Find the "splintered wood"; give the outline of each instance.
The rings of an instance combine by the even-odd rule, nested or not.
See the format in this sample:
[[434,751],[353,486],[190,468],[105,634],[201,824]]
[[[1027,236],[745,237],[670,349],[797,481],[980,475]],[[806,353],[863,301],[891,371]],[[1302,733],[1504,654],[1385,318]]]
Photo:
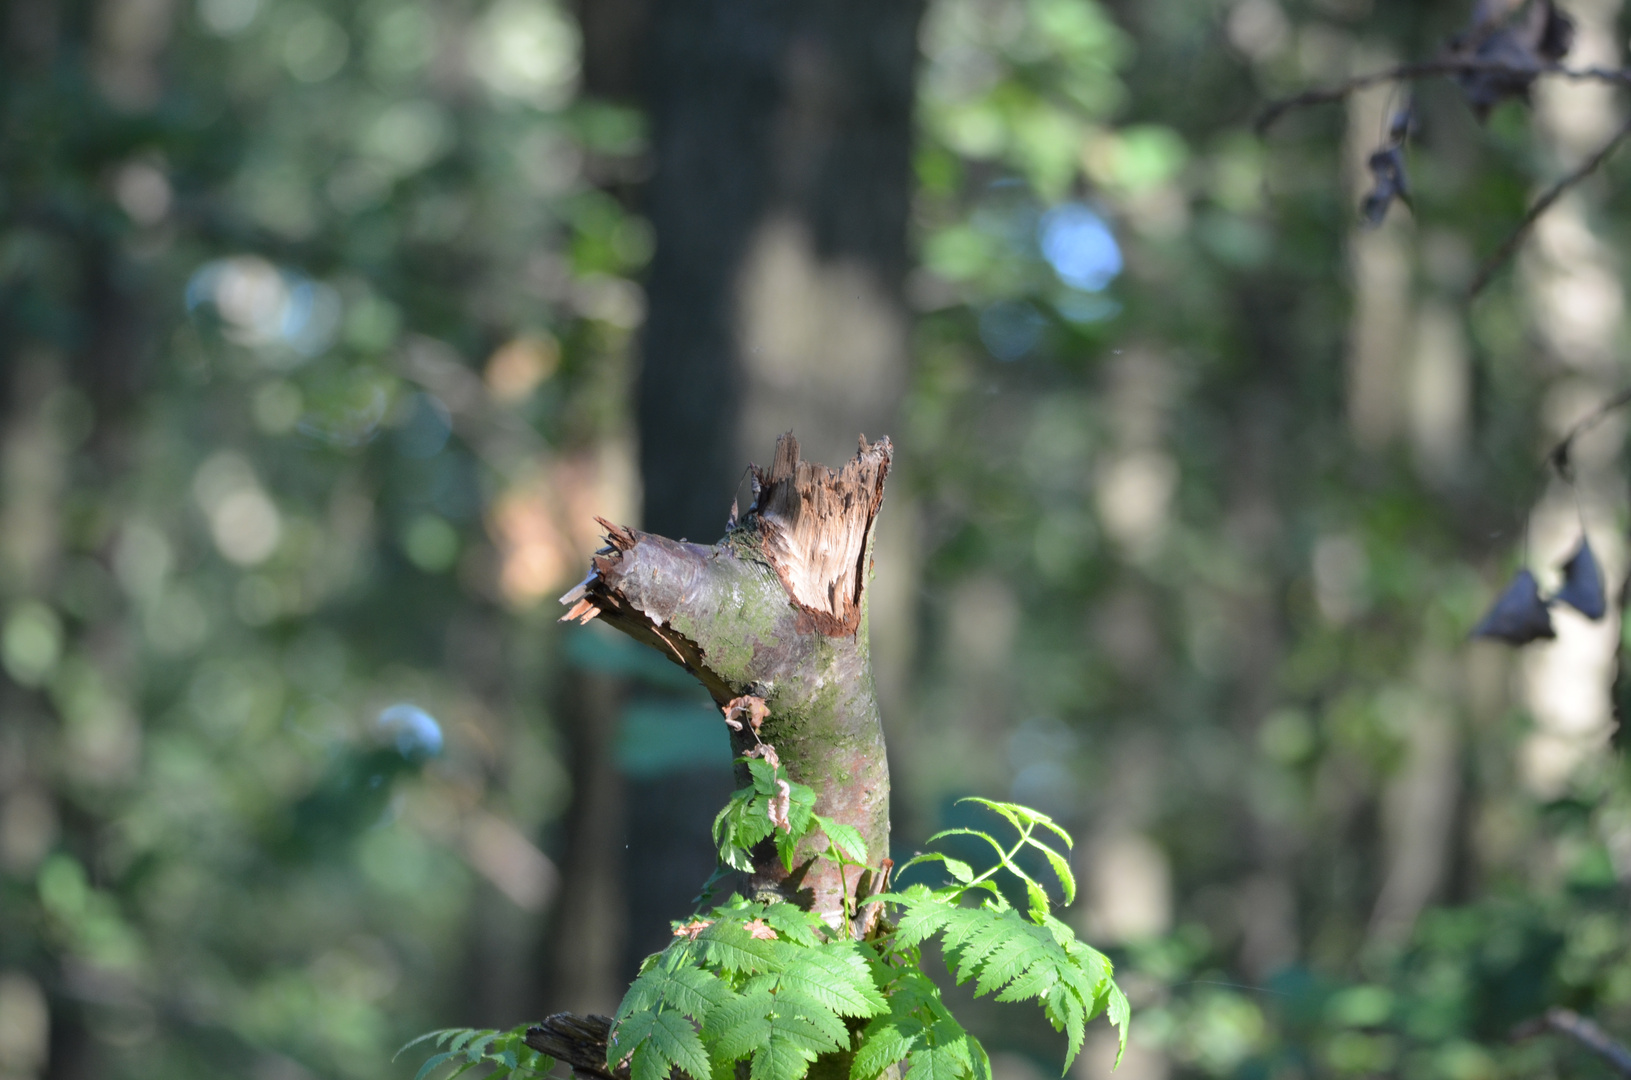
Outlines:
[[765,554],[796,606],[809,615],[814,629],[829,636],[853,635],[859,626],[866,575],[866,546],[881,502],[892,449],[887,437],[872,445],[862,436],[857,456],[838,470],[800,460],[798,440],[790,433],[779,438],[770,470],[754,469],[758,492],[754,511]]

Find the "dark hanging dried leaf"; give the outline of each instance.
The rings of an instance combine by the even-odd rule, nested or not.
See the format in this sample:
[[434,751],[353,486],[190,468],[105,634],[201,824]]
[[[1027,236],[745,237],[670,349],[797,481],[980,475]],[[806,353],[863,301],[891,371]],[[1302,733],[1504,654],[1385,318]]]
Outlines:
[[1545,10],[1545,19],[1537,51],[1541,57],[1553,63],[1557,63],[1564,59],[1572,47],[1576,29],[1574,21],[1549,1],[1541,5]]
[[1372,228],[1380,225],[1395,199],[1410,206],[1410,199],[1402,146],[1394,145],[1376,151],[1369,157],[1368,166],[1374,178],[1374,184],[1361,205],[1361,217],[1364,224]]
[[1564,582],[1552,599],[1568,604],[1590,619],[1597,620],[1603,617],[1607,610],[1606,592],[1600,566],[1586,538],[1582,536],[1580,546],[1563,566]]
[[1515,18],[1504,18],[1505,13],[1495,10],[1503,5],[1477,4],[1470,27],[1449,41],[1450,56],[1480,62],[1502,70],[1465,71],[1456,77],[1471,108],[1482,122],[1497,105],[1507,100],[1529,101],[1529,90],[1540,70],[1563,59],[1573,44],[1574,22],[1550,0],[1532,0]]
[[1496,639],[1515,645],[1522,645],[1540,639],[1551,639],[1556,636],[1547,606],[1540,596],[1537,582],[1529,570],[1523,569],[1516,574],[1512,581],[1483,619],[1473,631],[1471,636]]

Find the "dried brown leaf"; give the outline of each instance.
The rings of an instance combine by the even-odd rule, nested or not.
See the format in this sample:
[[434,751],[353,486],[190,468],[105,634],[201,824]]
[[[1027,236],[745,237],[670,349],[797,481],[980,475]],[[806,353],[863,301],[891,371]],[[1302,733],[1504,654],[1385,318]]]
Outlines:
[[767,703],[761,698],[754,695],[743,695],[728,702],[724,709],[726,721],[734,730],[741,730],[740,720],[745,717],[756,734],[760,729],[769,712]]
[[773,826],[789,833],[793,830],[789,820],[791,789],[788,781],[777,779],[779,793],[768,801],[768,816]]

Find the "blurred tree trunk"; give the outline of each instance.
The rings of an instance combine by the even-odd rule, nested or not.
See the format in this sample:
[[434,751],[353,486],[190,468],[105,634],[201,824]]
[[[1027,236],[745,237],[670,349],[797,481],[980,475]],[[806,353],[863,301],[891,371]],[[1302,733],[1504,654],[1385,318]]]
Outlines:
[[[842,461],[853,455],[858,435],[881,436],[894,420],[906,379],[908,316],[903,301],[917,33],[923,0],[822,0],[800,4],[746,0],[596,0],[580,5],[589,93],[645,103],[652,121],[654,172],[643,199],[658,241],[650,276],[638,408],[644,530],[706,543],[721,535],[746,463],[784,431],[795,430],[811,460]],[[724,761],[717,768],[678,770],[629,786],[627,819],[642,824],[627,833],[624,868],[629,923],[622,975],[668,938],[667,920],[684,914],[715,861],[708,825],[733,783]],[[557,969],[553,998],[566,1004],[576,995],[563,976],[599,985],[599,977]],[[559,944],[588,931],[563,914],[555,932]],[[607,721],[582,715],[567,720],[573,726]],[[573,882],[578,867],[569,860],[564,877]]]
[[[130,110],[94,77],[120,43],[99,30],[116,12],[113,0],[95,4],[48,0],[17,0],[0,13],[0,108],[8,125],[29,117],[29,97],[74,81],[94,85],[87,110],[105,125],[101,137],[76,147],[73,156],[21,157],[0,144],[0,171],[9,181],[8,202],[0,216],[0,237],[31,228],[60,255],[66,287],[56,295],[25,272],[0,288],[0,603],[9,611],[25,600],[53,603],[64,556],[64,508],[75,464],[80,488],[108,485],[130,474],[130,422],[146,380],[141,289],[120,241],[119,226],[96,204],[100,196],[63,181],[65,159],[92,176],[110,167],[126,133],[118,128]],[[51,786],[29,792],[49,808],[51,846],[94,866],[106,842],[95,807],[106,786],[124,780],[135,759],[88,761],[42,687],[0,676],[0,711],[10,726],[0,756],[12,754],[20,777],[53,775],[42,763],[64,761]],[[107,1073],[107,1061],[87,1019],[93,997],[82,974],[42,956],[24,966],[24,976],[44,989],[46,1031],[12,1033],[26,1043],[37,1035],[47,1044],[39,1075],[46,1080],[73,1080]],[[169,11],[153,10],[146,24],[148,52],[123,57],[156,80],[156,59],[171,26]],[[70,459],[79,435],[66,432],[64,414],[82,406],[89,426],[87,446],[76,462]],[[106,653],[85,649],[113,687],[119,685]],[[34,868],[8,867],[20,876]],[[59,137],[83,138],[78,130]]]

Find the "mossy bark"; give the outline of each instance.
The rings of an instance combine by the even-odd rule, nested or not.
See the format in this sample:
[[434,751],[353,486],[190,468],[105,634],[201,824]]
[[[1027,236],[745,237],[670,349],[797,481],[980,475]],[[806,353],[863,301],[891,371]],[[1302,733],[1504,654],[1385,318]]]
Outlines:
[[[572,606],[567,618],[600,619],[654,648],[695,675],[722,707],[746,695],[763,699],[769,710],[756,739],[749,725],[731,736],[738,754],[760,741],[773,745],[791,777],[817,791],[817,812],[858,829],[875,864],[888,853],[888,766],[872,677],[866,615],[873,531],[892,454],[888,440],[861,444],[857,456],[837,471],[800,461],[797,441],[789,434],[779,439],[771,468],[753,470],[755,503],[718,543],[708,547],[607,524],[609,545],[594,557],[590,577],[562,600]],[[757,852],[748,889],[774,888],[837,924],[845,902],[877,890],[868,873],[851,867],[845,876],[807,840],[789,875],[767,843]]]

